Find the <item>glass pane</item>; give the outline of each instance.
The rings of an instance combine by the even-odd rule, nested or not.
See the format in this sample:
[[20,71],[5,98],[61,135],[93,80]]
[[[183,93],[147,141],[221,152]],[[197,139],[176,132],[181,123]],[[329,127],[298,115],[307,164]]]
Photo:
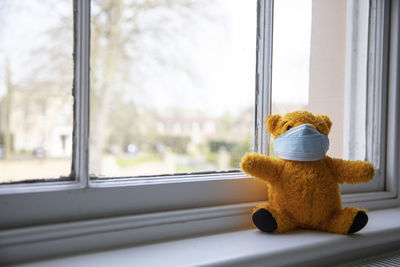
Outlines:
[[254,103],[256,39],[256,1],[245,2],[237,0],[149,1],[130,0],[110,1],[93,0],[92,5],[91,65],[91,103],[90,170],[92,176],[133,176],[236,169],[244,153],[252,150],[254,129]]
[[[272,114],[283,114],[297,110],[307,110],[315,113],[328,115],[333,123],[329,136],[330,140],[330,148],[327,155],[348,159],[365,160],[366,96],[369,1],[323,0],[281,0],[275,1],[274,12],[273,67],[272,88]],[[270,152],[274,151],[270,145]]]
[[73,10],[72,1],[14,0],[0,2],[0,155],[0,183],[13,182],[28,179],[56,178],[70,175],[71,165],[73,106],[72,90],[73,72]]

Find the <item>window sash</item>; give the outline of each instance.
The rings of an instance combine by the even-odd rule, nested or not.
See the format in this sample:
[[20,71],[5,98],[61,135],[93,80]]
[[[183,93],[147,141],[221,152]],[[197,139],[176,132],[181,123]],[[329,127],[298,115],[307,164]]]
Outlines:
[[[351,185],[345,184],[341,186],[341,193],[347,193],[385,191],[386,170],[386,136],[387,120],[388,82],[388,65],[389,59],[388,54],[389,42],[390,14],[390,1],[374,0],[370,2],[370,10],[368,30],[369,32],[368,51],[367,66],[367,92],[366,137],[366,159],[374,164],[376,174],[373,180],[367,184]],[[357,77],[350,77],[350,79],[357,79]]]
[[389,61],[387,66],[388,76],[388,86],[387,117],[386,157],[386,169],[385,190],[392,193],[399,198],[400,182],[400,137],[400,74],[400,1],[391,1],[390,25],[388,54],[389,52]]
[[[82,0],[75,0],[74,5],[74,13],[75,41],[74,54],[75,60],[74,95],[75,99],[74,106],[75,113],[74,130],[74,145],[72,171],[72,176],[77,180],[64,182],[6,185],[0,188],[0,200],[8,216],[0,217],[0,228],[20,227],[30,225],[84,219],[90,219],[113,215],[130,215],[148,212],[194,208],[248,202],[261,201],[266,198],[266,185],[258,180],[251,179],[240,172],[220,172],[205,174],[160,176],[110,179],[102,179],[90,180],[88,168],[89,124],[89,88],[90,36],[90,1]],[[256,85],[258,94],[256,111],[257,119],[255,146],[256,152],[265,153],[268,137],[265,131],[264,119],[269,113],[269,90],[265,90],[270,82],[271,64],[271,45],[264,40],[272,40],[272,1],[258,1],[258,10],[257,51],[262,51],[257,58],[257,78]],[[267,23],[271,28],[264,27]],[[7,203],[3,202],[5,198]]]
[[265,119],[271,112],[271,95],[272,73],[272,55],[273,33],[273,0],[262,1],[258,0],[257,7],[257,44],[256,48],[257,52],[256,81],[256,116],[255,120],[256,124],[255,131],[255,138],[254,136],[255,144],[254,151],[263,154],[268,154],[269,150],[269,135],[266,131],[266,124]]
[[[84,0],[76,0],[74,10],[76,18],[75,55],[76,59],[74,87],[75,104],[74,155],[73,173],[78,180],[61,182],[7,185],[0,187],[0,209],[2,213],[0,220],[0,228],[4,229],[31,225],[115,216],[128,215],[193,208],[261,201],[266,199],[266,187],[264,183],[248,177],[241,173],[219,173],[182,176],[174,175],[162,178],[156,177],[137,179],[112,179],[89,181],[88,176],[89,71],[90,3]],[[391,29],[391,34],[397,38],[390,38],[391,58],[395,56],[396,60],[390,61],[389,75],[388,108],[388,141],[393,142],[388,146],[386,163],[389,180],[386,184],[385,190],[369,193],[344,195],[343,200],[348,204],[355,202],[363,202],[365,207],[380,207],[397,200],[397,193],[399,169],[398,165],[400,146],[398,138],[399,131],[399,96],[397,71],[399,62],[398,53],[398,26]],[[258,0],[257,60],[256,85],[257,90],[256,129],[256,152],[267,153],[268,137],[265,130],[265,117],[269,114],[270,92],[273,0]],[[391,25],[396,25],[399,19],[392,9]]]

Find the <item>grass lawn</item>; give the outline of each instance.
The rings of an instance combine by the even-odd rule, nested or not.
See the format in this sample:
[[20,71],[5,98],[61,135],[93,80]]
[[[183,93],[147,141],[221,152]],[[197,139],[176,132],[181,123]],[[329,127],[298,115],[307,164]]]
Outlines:
[[138,155],[140,156],[130,157],[118,157],[117,159],[117,163],[120,168],[129,167],[146,163],[154,162],[158,162],[162,161],[161,157],[153,155]]
[[182,165],[177,165],[175,169],[175,172],[178,173],[188,173],[193,172],[200,171],[200,170],[193,167]]

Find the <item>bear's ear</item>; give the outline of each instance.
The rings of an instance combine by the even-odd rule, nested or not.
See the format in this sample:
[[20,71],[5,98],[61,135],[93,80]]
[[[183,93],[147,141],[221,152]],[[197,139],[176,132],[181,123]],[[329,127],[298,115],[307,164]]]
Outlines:
[[329,133],[332,125],[332,123],[330,119],[327,115],[319,115],[325,123],[327,127],[327,134]]
[[271,134],[273,134],[277,127],[279,120],[282,118],[281,115],[271,115],[267,117],[266,122],[267,126],[266,124],[267,131]]

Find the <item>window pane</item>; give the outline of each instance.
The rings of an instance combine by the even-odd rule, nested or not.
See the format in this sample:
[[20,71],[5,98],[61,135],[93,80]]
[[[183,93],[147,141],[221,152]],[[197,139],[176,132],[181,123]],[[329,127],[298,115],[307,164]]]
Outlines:
[[369,1],[323,0],[283,0],[275,1],[274,12],[273,67],[272,88],[272,113],[284,114],[296,110],[308,110],[314,113],[325,114],[329,116],[333,123],[330,135],[330,148],[327,155],[341,158],[361,160],[365,160],[365,149],[367,58]]
[[0,155],[0,183],[13,182],[28,179],[55,178],[69,175],[71,167],[73,105],[72,91],[73,71],[73,12],[72,1],[14,0],[8,0],[0,2]]
[[256,1],[249,2],[225,0],[159,1],[105,1],[93,0],[92,5],[91,66],[91,102],[90,169],[92,176],[132,176],[204,171],[226,170],[238,168],[241,157],[253,148],[255,87]]

